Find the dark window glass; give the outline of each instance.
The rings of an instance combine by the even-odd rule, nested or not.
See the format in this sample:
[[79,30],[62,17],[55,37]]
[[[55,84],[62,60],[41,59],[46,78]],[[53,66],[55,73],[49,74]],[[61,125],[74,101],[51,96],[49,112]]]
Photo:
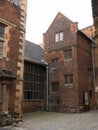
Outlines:
[[51,62],[51,67],[56,68],[58,67],[58,59],[52,59]]
[[64,52],[65,60],[72,59],[72,50],[67,50]]
[[35,64],[29,62],[25,62],[24,65],[25,70],[24,71],[24,99],[31,100],[43,100],[44,96],[44,89],[46,85],[46,68],[43,66]]
[[51,83],[51,91],[54,92],[58,92],[59,90],[59,83]]
[[65,75],[65,84],[69,84],[69,79],[68,75]]
[[73,74],[66,74],[65,77],[65,84],[73,84]]
[[0,58],[3,57],[3,44],[4,43],[0,42]]
[[91,89],[89,92],[90,96],[91,99],[93,97],[93,93]]
[[4,25],[1,24],[0,27],[0,38],[4,39],[4,33],[5,29]]

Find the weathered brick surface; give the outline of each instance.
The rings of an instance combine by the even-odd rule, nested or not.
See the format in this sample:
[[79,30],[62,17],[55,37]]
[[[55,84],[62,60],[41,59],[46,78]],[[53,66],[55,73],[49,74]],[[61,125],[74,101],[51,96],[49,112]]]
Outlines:
[[[75,32],[77,31],[77,23],[73,23],[72,21],[65,17],[66,16],[61,15],[61,13],[58,13],[58,16],[56,17],[46,33],[43,35],[44,43],[44,48],[49,51],[53,50],[60,49],[63,47],[69,46],[73,44],[76,44],[76,36]],[[63,31],[64,35],[64,40],[62,42],[58,42],[56,45],[55,41],[55,35],[53,35],[59,32],[60,32]]]
[[[89,78],[89,71],[92,71],[92,51],[90,45],[91,47],[91,41],[86,38],[84,38],[86,37],[81,35],[83,34],[79,35],[78,33],[78,39],[77,41],[79,45],[78,46],[77,53],[78,51],[78,77],[79,93],[79,97],[80,101],[79,99],[80,102],[78,103],[83,104],[83,92],[89,92],[89,90],[93,90],[94,92],[93,79],[92,81],[93,77],[91,74]],[[89,80],[90,77],[90,82]]]
[[[20,21],[21,13],[21,9],[18,9],[20,8],[12,4],[6,0],[2,0],[4,1],[0,0],[0,18],[6,19],[5,20],[10,22],[18,26],[20,26]],[[6,12],[6,13],[5,14],[5,12]]]
[[[92,69],[91,50],[90,46],[91,42],[85,35],[84,35],[79,31],[77,29],[77,23],[73,23],[67,18],[61,14],[58,14],[51,25],[48,30],[44,35],[44,46],[46,51],[45,54],[46,59],[49,65],[49,72],[50,82],[59,82],[59,91],[56,96],[58,96],[58,100],[57,104],[54,105],[50,103],[50,110],[54,111],[67,112],[80,112],[84,111],[84,92],[89,92],[90,88],[93,92],[93,86],[91,81],[89,84],[88,77],[89,69],[93,70]],[[73,81],[74,79],[73,85],[64,85],[64,74],[73,74]],[[62,31],[64,32],[64,40],[58,43],[55,43],[54,39],[55,33],[59,32]],[[64,57],[64,51],[67,49],[72,49],[72,60],[65,60]],[[52,69],[51,66],[51,60],[57,58],[59,59],[59,67],[56,69]],[[50,90],[50,98],[52,94]],[[89,103],[91,99],[89,97]],[[51,87],[51,86],[49,83],[49,87]],[[91,104],[88,105],[91,106]]]
[[95,29],[95,35],[97,48],[95,48],[95,65],[96,79],[96,89],[95,87],[96,93],[96,105],[98,109],[98,1],[96,0],[92,0],[92,6],[93,18]]
[[[21,77],[21,81],[23,78],[22,76],[23,70],[23,52],[24,51],[19,52],[21,48],[23,50],[24,48],[24,34],[23,30],[25,30],[25,24],[23,20],[25,15],[23,16],[24,12],[25,13],[23,9],[22,11],[22,8],[15,5],[9,1],[9,2],[6,0],[0,0],[0,19],[1,23],[5,24],[6,26],[5,25],[5,34],[4,45],[6,45],[6,50],[7,50],[5,54],[7,55],[4,58],[0,59],[0,71],[3,67],[4,68],[12,70],[16,77],[16,80],[8,84],[9,94],[9,110],[14,110],[16,109],[20,111],[21,112],[22,103],[21,103],[21,107],[19,106],[20,104],[15,104],[15,102],[20,102],[22,101],[22,94],[21,90],[23,86],[19,87],[21,88],[17,90],[17,86],[21,84],[19,80]],[[16,93],[20,94],[20,96],[18,96],[18,98]],[[10,28],[8,29],[6,29],[6,28]],[[17,106],[17,108],[14,107]],[[22,57],[21,59],[19,58]],[[21,42],[21,46],[20,44]],[[2,61],[3,59],[3,63]]]
[[96,0],[92,0],[92,10],[93,16],[94,18],[98,17],[98,1]]
[[36,111],[44,110],[44,102],[36,101],[38,102],[34,101],[36,102],[32,102],[26,101],[28,102],[24,102],[23,112],[26,113]]
[[[94,21],[94,25],[86,27],[87,28],[82,29],[82,32],[88,36],[88,37],[93,38],[96,42],[94,46],[92,56],[94,59],[93,67],[95,72],[94,71],[95,75],[95,82],[94,80],[95,84],[95,90],[96,104],[97,104],[97,101],[98,99],[96,95],[98,94],[97,90],[98,92],[98,42],[97,38],[98,40],[97,36],[98,24],[97,17],[95,17]],[[94,3],[93,6],[96,6]],[[94,0],[93,2],[95,2]],[[98,106],[98,105],[95,105],[97,106]],[[93,8],[94,10],[94,7]],[[92,103],[93,105],[93,102]]]
[[89,26],[85,28],[84,27],[81,31],[85,34],[90,38],[95,38],[95,29],[94,25],[90,25],[92,26]]

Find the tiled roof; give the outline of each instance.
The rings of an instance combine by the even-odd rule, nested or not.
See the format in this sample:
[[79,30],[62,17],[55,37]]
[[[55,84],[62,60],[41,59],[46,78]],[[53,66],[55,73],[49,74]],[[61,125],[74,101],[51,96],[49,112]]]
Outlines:
[[32,61],[37,63],[46,64],[44,57],[44,52],[43,48],[42,48],[38,45],[29,41],[25,40],[25,60],[27,60]]

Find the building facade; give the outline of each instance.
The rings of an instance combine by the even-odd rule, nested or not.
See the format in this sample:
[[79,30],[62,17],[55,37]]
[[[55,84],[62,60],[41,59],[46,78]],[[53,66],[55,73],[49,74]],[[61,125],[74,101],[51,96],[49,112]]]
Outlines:
[[48,106],[48,98],[46,97],[48,97],[47,93],[48,95],[48,87],[47,83],[48,81],[47,77],[48,69],[47,63],[45,62],[44,55],[44,50],[38,45],[33,43],[26,40],[25,45],[25,51],[24,68],[24,85],[23,90],[24,94],[23,99],[23,112],[30,112],[42,110],[47,110]]
[[17,112],[21,114],[22,110],[22,106],[23,90],[23,79],[24,61],[24,52],[25,34],[26,14],[27,0],[23,1],[24,0],[0,0],[0,112],[7,113],[9,112],[7,111],[13,112],[13,111]]
[[96,0],[92,0],[92,8],[93,18],[95,29],[95,34],[96,44],[96,48],[94,49],[95,59],[95,77],[96,75],[95,80],[95,87],[96,99],[97,109],[98,107],[98,1]]
[[[44,42],[44,50],[40,47],[28,41],[25,41],[25,32],[26,16],[27,0],[0,0],[0,113],[17,112],[21,115],[22,112],[30,112],[38,110],[46,110],[64,112],[82,112],[91,109],[95,108],[98,101],[98,86],[98,52],[96,46],[92,46],[96,37],[97,40],[97,14],[94,10],[95,15],[94,16],[96,32],[94,35],[94,26],[80,31],[78,29],[78,22],[75,23],[59,12],[56,17],[50,26],[47,31],[43,36]],[[96,3],[95,11],[97,8],[97,1]],[[95,38],[92,41],[91,37]],[[96,92],[96,98],[94,97]],[[94,2],[93,5],[94,8]]]
[[92,40],[88,37],[81,31],[78,30],[78,24],[77,22],[75,23],[70,20],[62,14],[59,12],[50,26],[47,31],[43,34],[43,38],[45,51],[45,57],[47,62],[49,66],[49,107],[50,111],[71,112],[82,112],[86,110],[93,109],[95,106],[94,90],[93,77],[92,55]]
[[82,28],[83,33],[84,33],[89,37],[93,39],[93,67],[94,81],[95,94],[96,100],[96,106],[98,109],[98,53],[97,42],[95,33],[96,31],[95,30],[95,26],[93,25],[88,27],[87,27],[83,29]]

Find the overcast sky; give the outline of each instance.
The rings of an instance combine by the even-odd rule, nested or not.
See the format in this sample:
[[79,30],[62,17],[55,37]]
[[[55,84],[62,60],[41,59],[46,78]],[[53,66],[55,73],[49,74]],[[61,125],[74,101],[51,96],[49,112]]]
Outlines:
[[70,19],[74,22],[78,22],[78,25],[79,29],[84,28],[88,26],[93,24],[92,13],[92,11],[91,0],[28,0],[27,15],[26,32],[26,39],[34,43],[39,44],[43,42],[43,33],[45,33],[50,25],[54,19],[58,12],[60,12],[64,15]]

